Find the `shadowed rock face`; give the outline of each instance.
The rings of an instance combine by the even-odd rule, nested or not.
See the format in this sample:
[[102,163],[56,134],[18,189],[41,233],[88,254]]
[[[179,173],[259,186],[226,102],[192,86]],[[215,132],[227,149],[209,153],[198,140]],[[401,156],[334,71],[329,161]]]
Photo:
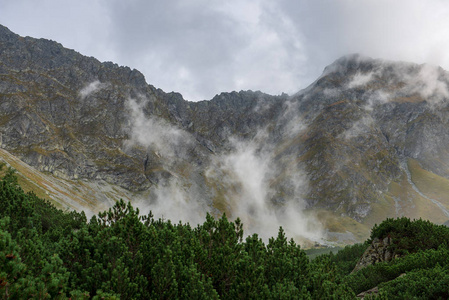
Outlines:
[[[174,184],[188,190],[207,205],[213,205],[226,195],[239,192],[239,184],[222,184],[230,173],[223,171],[219,177],[210,177],[210,169],[217,170],[220,158],[236,150],[236,143],[251,144],[254,154],[270,161],[270,172],[265,181],[270,191],[264,196],[275,206],[302,198],[308,208],[324,208],[362,221],[372,212],[372,204],[377,202],[388,189],[391,182],[398,181],[404,174],[400,161],[412,157],[425,169],[444,178],[449,178],[448,155],[449,143],[447,73],[441,69],[426,66],[377,60],[354,55],[341,58],[325,69],[323,75],[306,89],[292,96],[272,96],[259,92],[247,91],[223,93],[208,101],[188,102],[178,93],[166,93],[146,83],[143,75],[139,71],[84,56],[53,41],[19,36],[0,26],[0,130],[2,147],[38,169],[68,179],[104,180],[132,191],[152,191],[158,187]],[[296,184],[299,173],[303,182],[299,193]]]
[[394,253],[389,247],[392,243],[391,238],[386,237],[382,240],[377,239],[379,238],[374,239],[370,246],[367,249],[362,256],[352,272],[353,273],[358,271],[368,266],[381,262],[387,262],[391,261],[394,257]]

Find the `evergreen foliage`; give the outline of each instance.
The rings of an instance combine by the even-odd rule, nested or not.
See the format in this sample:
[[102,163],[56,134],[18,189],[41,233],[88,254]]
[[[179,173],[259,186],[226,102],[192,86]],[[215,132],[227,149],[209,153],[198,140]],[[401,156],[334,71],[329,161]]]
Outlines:
[[354,299],[356,294],[378,285],[380,289],[379,297],[384,299],[435,298],[448,298],[449,268],[448,228],[420,220],[414,221],[404,218],[395,220],[389,219],[373,229],[371,239],[392,236],[395,250],[403,255],[389,263],[380,263],[350,274],[357,261],[368,246],[368,243],[348,246],[336,254],[326,254],[310,260],[302,249],[292,240],[288,240],[283,229],[266,244],[255,234],[244,239],[241,221],[230,222],[224,214],[219,220],[207,215],[204,223],[195,227],[185,224],[156,219],[152,215],[140,216],[139,210],[121,200],[112,208],[91,218],[88,222],[84,213],[64,212],[31,193],[26,193],[18,186],[13,169],[8,169],[0,182],[0,297],[6,299],[232,299]]
[[448,247],[449,245],[449,228],[444,225],[435,225],[429,221],[420,219],[413,221],[405,217],[394,219],[388,218],[379,225],[375,225],[372,229],[371,234],[371,240],[377,238],[382,239],[389,236],[393,241],[392,250],[396,253],[394,254],[402,255],[415,252],[419,250],[432,249],[436,249],[441,246]]
[[349,245],[339,251],[335,254],[331,253],[329,254],[331,261],[335,263],[339,272],[341,276],[345,276],[351,273],[351,272],[355,267],[357,263],[367,248],[368,248],[369,244],[367,243],[359,244]]

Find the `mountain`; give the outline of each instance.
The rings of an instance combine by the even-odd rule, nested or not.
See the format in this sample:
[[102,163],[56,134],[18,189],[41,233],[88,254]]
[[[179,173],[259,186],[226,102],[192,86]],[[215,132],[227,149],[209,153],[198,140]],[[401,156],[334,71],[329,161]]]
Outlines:
[[249,232],[258,232],[263,236],[273,236],[281,224],[293,237],[316,241],[356,242],[365,239],[371,226],[388,217],[403,216],[428,219],[441,224],[449,219],[449,167],[448,162],[449,136],[448,73],[441,68],[402,62],[394,62],[353,55],[342,57],[327,67],[319,78],[307,88],[291,96],[285,94],[274,96],[252,91],[222,93],[207,101],[188,102],[178,93],[167,93],[147,83],[139,71],[84,56],[53,41],[18,36],[0,25],[0,156],[16,169],[29,190],[44,194],[64,208],[97,212],[110,206],[119,198],[132,201],[144,211],[152,210],[155,216],[198,223],[203,220],[206,210],[217,216],[224,212],[232,218],[240,217]]

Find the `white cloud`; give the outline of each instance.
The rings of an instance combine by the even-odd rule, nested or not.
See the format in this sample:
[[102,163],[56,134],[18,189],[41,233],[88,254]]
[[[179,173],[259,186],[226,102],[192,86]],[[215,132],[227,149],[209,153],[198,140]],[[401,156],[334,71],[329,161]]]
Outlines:
[[[314,241],[322,240],[323,234],[321,224],[318,220],[304,212],[305,206],[305,201],[302,197],[306,193],[308,182],[305,173],[290,163],[286,167],[275,161],[273,156],[274,150],[267,142],[266,133],[262,130],[254,140],[248,142],[233,140],[234,149],[228,153],[216,157],[206,174],[212,180],[219,180],[220,184],[224,185],[224,189],[235,192],[227,194],[227,202],[234,217],[239,217],[245,225],[244,229],[247,234],[257,233],[267,241],[269,237],[276,236],[279,226],[283,227],[288,236],[299,240],[308,239]],[[277,180],[278,176],[285,176],[283,184],[290,185],[292,193],[284,196],[282,203],[272,202],[276,197],[276,191],[272,183]],[[292,134],[286,131],[287,135]]]
[[449,69],[449,5],[443,0],[422,1],[418,0],[316,1],[300,1],[286,0],[275,2],[266,0],[213,2],[204,0],[188,1],[124,1],[87,0],[70,3],[53,0],[47,0],[36,3],[30,0],[5,0],[3,4],[0,22],[19,34],[53,39],[84,54],[94,56],[104,61],[112,61],[143,71],[148,82],[167,91],[179,91],[189,100],[209,99],[223,91],[254,89],[274,94],[284,92],[293,93],[305,87],[316,79],[326,65],[343,55],[357,52],[376,58],[409,61],[419,63],[426,62]]
[[138,100],[134,99],[128,99],[126,105],[130,112],[130,116],[129,120],[130,124],[129,128],[130,138],[127,145],[138,145],[155,149],[159,154],[165,157],[175,157],[183,154],[187,147],[191,142],[191,138],[187,132],[170,124],[166,121],[164,119],[153,116],[147,117],[144,112],[144,108],[147,103],[148,99],[142,99]]
[[[156,218],[168,219],[174,222],[188,222],[194,226],[204,221],[206,214],[210,209],[204,192],[192,178],[185,178],[176,173],[177,165],[186,163],[182,160],[188,159],[187,153],[193,144],[192,138],[188,133],[164,120],[153,115],[148,115],[144,112],[149,100],[142,97],[138,99],[128,99],[126,106],[129,112],[129,140],[124,144],[125,151],[132,146],[145,147],[147,152],[154,154],[157,158],[156,172],[165,173],[152,188],[148,197],[136,197],[132,203],[141,209],[142,214],[146,214],[151,210]],[[185,171],[187,173],[196,171],[190,169],[194,165],[189,165],[189,170]],[[150,164],[150,168],[156,167]]]
[[[268,142],[268,132],[261,129],[252,140],[247,142],[231,139],[230,143],[234,148],[228,152],[214,155],[210,164],[204,172],[205,180],[213,186],[224,188],[222,207],[227,207],[232,219],[241,218],[247,234],[257,233],[265,239],[277,234],[279,226],[283,226],[289,236],[300,239],[305,238],[316,241],[322,238],[321,226],[318,220],[304,214],[305,202],[302,197],[307,189],[307,179],[304,173],[293,164],[276,161],[273,156],[274,150]],[[129,128],[130,138],[128,145],[138,145],[146,147],[149,152],[156,151],[161,168],[170,174],[164,182],[160,182],[152,188],[152,197],[135,202],[144,213],[152,210],[156,217],[163,217],[176,222],[180,220],[195,225],[203,222],[206,213],[215,210],[210,202],[214,192],[193,178],[184,178],[185,174],[178,174],[174,165],[179,163],[183,158],[188,159],[186,152],[194,143],[193,138],[186,132],[156,117],[144,114],[148,99],[129,99],[127,105],[130,115],[130,124]],[[293,104],[284,118],[287,122],[284,129],[286,140],[302,131],[306,129],[299,118],[292,118],[296,110]],[[274,204],[276,190],[271,184],[281,175],[292,193],[284,197],[283,203]],[[195,173],[191,165],[188,172]]]
[[97,80],[95,81],[90,83],[83,87],[79,92],[80,97],[83,99],[97,92],[102,89],[103,89],[109,86],[109,84],[105,83],[101,83],[101,82]]
[[425,64],[420,67],[418,74],[414,76],[413,75],[406,79],[409,86],[410,92],[414,92],[420,94],[423,98],[427,99],[435,96],[438,102],[445,98],[449,98],[449,94],[447,82],[448,82],[448,76],[441,71],[438,67],[427,64]]
[[134,200],[132,204],[137,206],[141,212],[142,215],[146,215],[151,211],[156,219],[161,218],[165,220],[169,220],[174,223],[182,222],[183,223],[188,223],[193,226],[203,223],[205,221],[206,213],[211,211],[206,202],[202,202],[199,200],[201,196],[194,189],[190,189],[183,184],[182,181],[175,177],[171,177],[166,184],[155,187],[151,196],[147,198],[143,197]]
[[374,75],[375,75],[374,72],[370,72],[365,74],[359,72],[355,74],[349,83],[348,82],[347,88],[354,88],[363,86],[368,83],[372,80]]

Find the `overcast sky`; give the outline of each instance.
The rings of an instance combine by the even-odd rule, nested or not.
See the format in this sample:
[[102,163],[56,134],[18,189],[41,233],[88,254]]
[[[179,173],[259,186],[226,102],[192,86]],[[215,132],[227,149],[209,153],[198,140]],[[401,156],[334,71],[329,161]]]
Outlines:
[[0,24],[21,35],[54,40],[85,55],[93,56],[102,61],[111,61],[140,70],[145,75],[147,82],[167,92],[174,91],[180,92],[188,100],[194,101],[212,98],[215,94],[237,90],[260,90],[269,94],[294,93],[312,83],[323,71],[324,67],[343,55],[353,53],[379,58],[434,64],[449,70],[449,1],[443,0],[339,0],[330,1],[318,0],[303,1],[299,0],[228,0],[224,1],[196,0],[0,0]]

